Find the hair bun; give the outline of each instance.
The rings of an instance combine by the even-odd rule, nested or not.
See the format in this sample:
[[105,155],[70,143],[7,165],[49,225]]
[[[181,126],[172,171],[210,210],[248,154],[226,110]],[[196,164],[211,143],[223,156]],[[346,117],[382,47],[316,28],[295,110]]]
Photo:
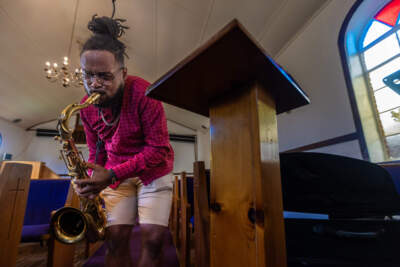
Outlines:
[[102,16],[104,17],[97,17],[97,14],[93,15],[91,22],[90,20],[88,24],[88,29],[94,33],[95,34],[100,34],[109,36],[113,38],[113,39],[117,39],[122,36],[125,32],[124,29],[128,29],[130,27],[124,26],[120,23],[127,21],[123,19],[111,19],[113,18]]

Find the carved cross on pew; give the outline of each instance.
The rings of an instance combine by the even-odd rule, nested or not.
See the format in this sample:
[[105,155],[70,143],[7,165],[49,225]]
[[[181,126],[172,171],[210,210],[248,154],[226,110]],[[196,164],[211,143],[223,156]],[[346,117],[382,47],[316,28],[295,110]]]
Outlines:
[[0,216],[0,266],[15,266],[18,250],[18,245],[20,241],[26,205],[29,189],[32,166],[28,164],[9,163],[3,162],[0,169],[0,209],[2,212],[2,216]]
[[[18,197],[22,195],[17,192],[22,192],[23,193],[26,189],[24,185],[22,185],[22,178],[18,177],[14,179],[16,182],[16,186],[15,188],[11,188],[8,192],[9,197],[8,200],[11,205],[8,205],[8,209],[9,208],[11,212],[11,216],[9,218],[9,227],[5,229],[4,229],[7,233],[8,234],[7,239],[10,239],[11,231],[13,220],[19,214],[15,214],[18,212],[17,205]],[[6,215],[8,211],[9,210],[6,210]]]
[[283,217],[276,114],[310,103],[307,96],[273,60],[264,51],[237,20],[234,20],[212,38],[148,88],[147,95],[157,99],[202,115],[210,117],[211,151],[212,155],[211,166],[211,188],[210,199],[211,203],[210,226],[210,267],[226,266],[233,267],[253,266],[286,267],[286,254]]

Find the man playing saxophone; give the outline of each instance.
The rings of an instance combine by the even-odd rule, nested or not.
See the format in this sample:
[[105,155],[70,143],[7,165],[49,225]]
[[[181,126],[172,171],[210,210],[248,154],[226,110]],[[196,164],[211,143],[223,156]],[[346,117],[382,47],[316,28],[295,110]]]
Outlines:
[[[118,39],[127,27],[122,25],[123,20],[94,16],[87,26],[94,34],[84,44],[81,53],[81,63],[84,85],[87,94],[101,93],[99,103],[80,110],[89,149],[89,157],[87,165],[91,179],[75,180],[77,193],[82,197],[92,198],[98,194],[105,200],[107,217],[106,240],[108,247],[106,258],[106,266],[131,266],[129,246],[132,227],[138,219],[141,227],[142,249],[138,266],[156,266],[160,256],[163,234],[167,228],[172,196],[172,171],[174,154],[169,142],[166,120],[162,104],[145,96],[145,91],[149,83],[138,77],[127,75],[127,70],[124,63],[125,45]],[[84,96],[82,103],[88,98]]]

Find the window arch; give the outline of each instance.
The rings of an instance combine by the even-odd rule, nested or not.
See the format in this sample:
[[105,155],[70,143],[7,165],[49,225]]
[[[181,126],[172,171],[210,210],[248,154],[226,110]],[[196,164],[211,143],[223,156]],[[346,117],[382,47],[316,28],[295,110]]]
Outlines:
[[400,70],[400,25],[399,21],[400,5],[400,0],[388,0],[382,1],[370,0],[364,1],[358,0],[350,11],[342,28],[339,38],[339,47],[341,51],[344,70],[350,98],[356,123],[357,130],[359,134],[362,148],[367,152],[365,158],[375,162],[400,160],[400,122],[392,118],[392,113],[398,111],[400,107],[400,95],[386,85],[382,79]]

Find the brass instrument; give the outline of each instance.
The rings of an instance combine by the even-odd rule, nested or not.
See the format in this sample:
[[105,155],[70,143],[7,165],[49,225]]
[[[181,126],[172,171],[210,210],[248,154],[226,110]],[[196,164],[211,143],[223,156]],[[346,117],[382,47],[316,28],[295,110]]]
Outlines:
[[[104,239],[105,234],[106,218],[105,212],[102,206],[102,200],[98,195],[93,199],[80,197],[80,210],[72,207],[63,207],[56,211],[52,216],[51,225],[52,232],[55,238],[62,243],[69,244],[77,243],[86,237],[89,242],[95,242]],[[80,104],[70,104],[63,110],[59,118],[58,129],[61,136],[57,138],[62,144],[61,155],[71,176],[75,179],[85,179],[89,178],[86,165],[82,155],[77,149],[72,136],[73,130],[69,129],[69,119],[74,113],[95,103],[99,100],[101,94],[95,93],[88,97],[84,103]]]

